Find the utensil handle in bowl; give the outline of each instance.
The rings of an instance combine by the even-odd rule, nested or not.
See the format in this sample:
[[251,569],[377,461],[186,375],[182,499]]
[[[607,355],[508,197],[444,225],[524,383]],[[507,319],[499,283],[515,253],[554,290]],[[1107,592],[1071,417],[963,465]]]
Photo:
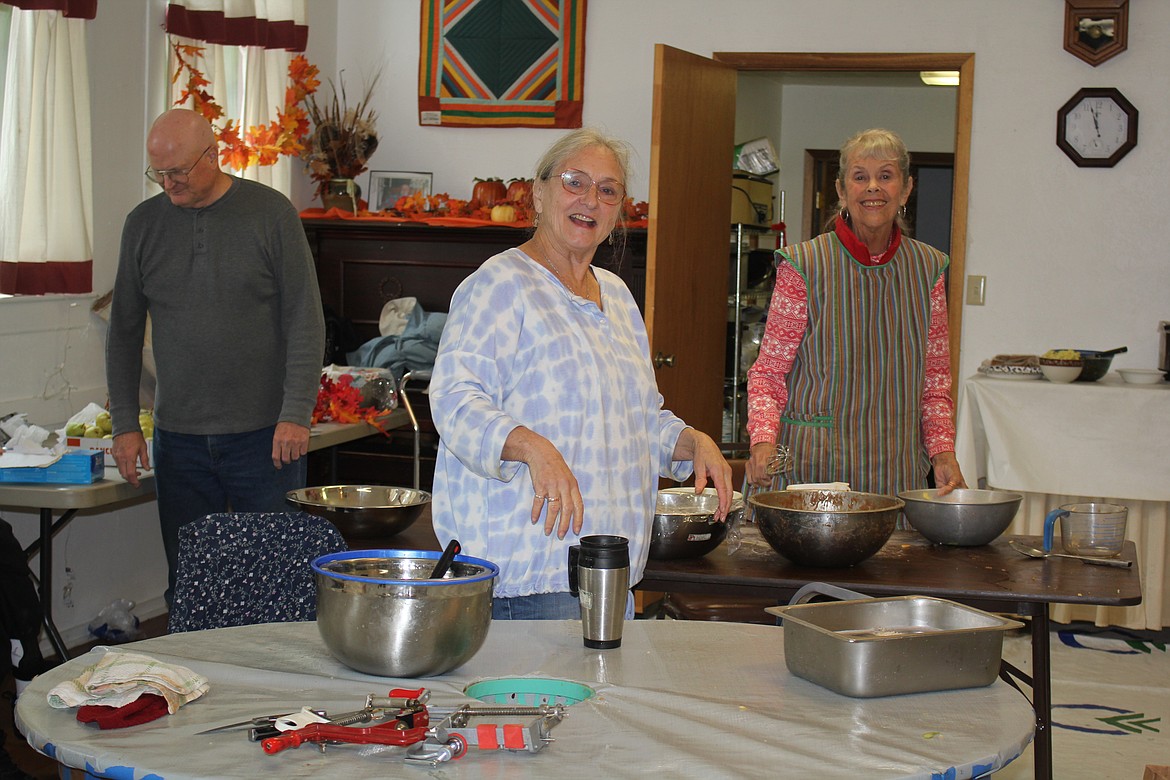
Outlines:
[[813,582],[805,585],[798,590],[789,601],[789,606],[806,603],[817,595],[824,595],[843,601],[847,600],[870,599],[868,595],[823,582]]
[[461,550],[461,546],[457,539],[452,539],[446,546],[442,554],[438,560],[429,578],[432,579],[442,579],[449,569],[456,555]]

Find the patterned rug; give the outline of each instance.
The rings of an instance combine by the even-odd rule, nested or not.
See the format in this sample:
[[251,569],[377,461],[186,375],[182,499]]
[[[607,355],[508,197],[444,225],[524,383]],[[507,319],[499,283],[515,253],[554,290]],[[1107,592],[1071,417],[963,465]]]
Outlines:
[[[1141,780],[1146,765],[1170,765],[1170,656],[1167,651],[1170,632],[1141,632],[1079,624],[1060,627],[1053,633],[1051,646],[1054,777],[1060,780],[1086,778]],[[1018,633],[1006,637],[1003,658],[1030,675],[1030,643],[1026,634]],[[996,780],[1028,780],[1033,777],[1033,751],[1030,745],[1024,754],[994,776]]]

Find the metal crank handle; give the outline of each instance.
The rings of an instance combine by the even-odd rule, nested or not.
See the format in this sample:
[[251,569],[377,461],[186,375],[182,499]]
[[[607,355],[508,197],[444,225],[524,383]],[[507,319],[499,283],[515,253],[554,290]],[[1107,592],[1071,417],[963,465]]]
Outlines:
[[418,763],[427,763],[433,768],[438,766],[438,764],[461,758],[468,750],[467,744],[463,738],[458,735],[452,735],[447,741],[442,743],[436,743],[429,740],[417,743],[409,747],[403,761]]
[[429,700],[430,691],[424,688],[414,689],[392,689],[387,697],[380,697],[372,693],[366,696],[365,709],[411,709],[421,707]]

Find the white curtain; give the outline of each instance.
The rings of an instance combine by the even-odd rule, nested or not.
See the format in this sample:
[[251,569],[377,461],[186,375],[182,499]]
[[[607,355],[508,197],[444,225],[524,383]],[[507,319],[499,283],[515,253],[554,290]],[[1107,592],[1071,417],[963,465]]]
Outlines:
[[[168,12],[168,31],[185,35],[184,42],[203,47],[203,59],[197,65],[210,83],[206,88],[224,110],[227,118],[235,119],[241,134],[252,126],[265,126],[276,119],[277,110],[283,107],[288,79],[288,67],[296,48],[303,48],[303,40],[307,35],[304,0],[170,0]],[[249,167],[241,171],[229,170],[232,174],[266,184],[291,197],[293,166],[302,166],[301,160],[283,156],[274,165]],[[177,98],[183,86],[176,83],[172,88],[171,103]],[[176,64],[171,53],[171,73]]]
[[57,11],[27,11],[14,8],[12,12],[0,137],[0,285],[0,292],[19,294],[82,293],[92,291],[92,161],[87,56],[84,20],[67,18]]

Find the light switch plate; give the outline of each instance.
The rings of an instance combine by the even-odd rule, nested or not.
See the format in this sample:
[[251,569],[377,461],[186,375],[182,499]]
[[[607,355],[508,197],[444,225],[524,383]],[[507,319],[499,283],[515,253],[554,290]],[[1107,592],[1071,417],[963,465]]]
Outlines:
[[985,304],[986,277],[981,275],[969,275],[967,278],[966,295],[966,305],[980,306]]

